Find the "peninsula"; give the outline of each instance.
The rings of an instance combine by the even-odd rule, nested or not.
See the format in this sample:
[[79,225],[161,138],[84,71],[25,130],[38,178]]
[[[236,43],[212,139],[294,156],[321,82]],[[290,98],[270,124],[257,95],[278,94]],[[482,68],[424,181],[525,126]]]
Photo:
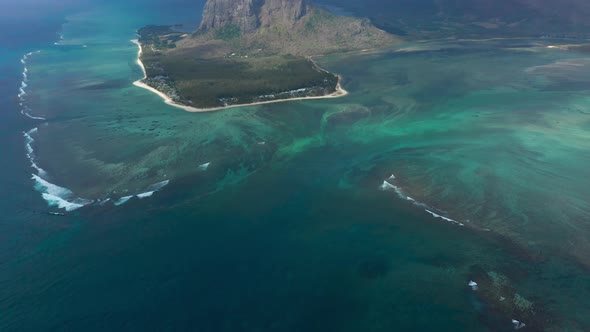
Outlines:
[[338,16],[311,4],[306,0],[208,0],[204,8],[201,24],[195,32],[188,34],[177,31],[171,26],[146,26],[138,31],[139,38],[133,41],[139,46],[138,61],[145,77],[135,82],[137,86],[148,89],[163,98],[168,104],[193,112],[210,111],[233,107],[301,99],[335,98],[348,94],[341,86],[341,77],[322,68],[311,57],[316,56],[378,48],[399,43],[400,39],[373,26],[368,20],[351,17]]

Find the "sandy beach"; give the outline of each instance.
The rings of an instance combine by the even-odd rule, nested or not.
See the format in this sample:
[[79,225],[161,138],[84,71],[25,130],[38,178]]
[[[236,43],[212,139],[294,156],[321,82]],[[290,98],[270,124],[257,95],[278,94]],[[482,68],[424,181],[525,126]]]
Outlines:
[[[204,112],[217,111],[225,109],[267,104],[299,100],[327,99],[332,98],[339,98],[348,95],[348,91],[342,88],[341,83],[341,78],[338,74],[338,81],[335,92],[331,94],[323,96],[315,96],[280,99],[270,101],[258,102],[246,104],[240,104],[211,108],[199,108],[183,105],[176,103],[164,93],[142,82],[143,80],[147,78],[147,73],[144,65],[141,60],[142,51],[141,43],[136,39],[130,41],[138,46],[137,64],[141,67],[144,75],[142,79],[135,81],[133,84],[138,87],[143,88],[156,94],[162,98],[166,104],[182,109],[189,112]],[[311,60],[317,68],[323,71],[327,71],[316,64],[315,61]]]

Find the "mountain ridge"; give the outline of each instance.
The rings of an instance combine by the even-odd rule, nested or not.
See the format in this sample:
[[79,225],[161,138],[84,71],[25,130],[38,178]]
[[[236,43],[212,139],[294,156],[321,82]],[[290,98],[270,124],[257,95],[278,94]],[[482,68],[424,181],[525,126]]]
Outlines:
[[234,25],[240,28],[243,33],[252,32],[262,27],[269,27],[277,25],[294,25],[302,17],[306,14],[309,4],[307,0],[208,0],[203,10],[202,21],[197,31],[201,32],[205,32],[212,29],[222,28],[227,25]]
[[[182,48],[202,48],[206,45],[217,44],[207,48],[223,48],[226,53],[229,44],[234,52],[251,52],[255,50],[264,54],[291,54],[301,56],[311,56],[378,48],[399,43],[400,38],[375,27],[369,19],[342,16],[336,15],[314,5],[308,0],[208,0],[205,5],[200,25],[192,36],[181,41],[178,45]],[[219,45],[218,40],[222,40],[224,45]]]

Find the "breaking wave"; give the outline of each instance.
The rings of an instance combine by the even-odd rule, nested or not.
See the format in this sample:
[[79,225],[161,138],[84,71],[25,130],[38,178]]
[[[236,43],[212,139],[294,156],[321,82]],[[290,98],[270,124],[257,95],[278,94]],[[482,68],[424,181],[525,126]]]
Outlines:
[[[118,206],[125,204],[134,197],[141,199],[150,197],[156,192],[160,190],[168,184],[169,180],[162,181],[149,186],[141,193],[122,197],[118,199],[106,198],[95,201],[78,197],[69,189],[50,182],[50,177],[46,171],[39,166],[35,152],[35,136],[38,132],[38,128],[34,128],[24,133],[26,155],[34,172],[30,177],[34,182],[34,187],[40,194],[50,207],[56,207],[69,212],[92,204],[100,206],[104,206],[108,203]],[[40,53],[40,51],[26,53],[20,60],[23,67],[22,78],[17,95],[21,114],[35,120],[46,120],[45,118],[32,115],[30,107],[27,104],[27,95],[29,87],[29,74],[28,61],[32,55]],[[209,163],[199,166],[203,170],[207,170]]]
[[122,197],[116,201],[114,201],[114,205],[117,206],[123,205],[124,204],[130,200],[132,197],[133,199],[133,195],[128,195],[130,196],[126,196]]
[[164,187],[169,184],[169,180],[164,180],[166,181],[159,182],[155,184],[151,185],[147,188],[147,191],[136,195],[137,198],[141,199],[145,198],[150,197],[156,192],[160,190]]
[[64,209],[69,212],[80,208],[93,202],[94,201],[78,198],[73,198],[73,192],[68,189],[49,182],[37,175],[33,174],[32,178],[35,182],[35,189],[41,193],[43,198],[49,204],[47,205]]
[[42,196],[49,206],[63,209],[69,212],[91,204],[96,203],[95,205],[103,206],[109,203],[118,206],[125,204],[134,197],[141,199],[151,197],[155,193],[169,184],[170,180],[165,180],[151,185],[146,188],[146,191],[141,193],[122,197],[116,200],[109,198],[96,201],[81,198],[77,198],[71,190],[52,183],[48,179],[49,177],[46,171],[38,165],[34,148],[34,136],[38,133],[38,128],[34,128],[24,133],[26,154],[31,166],[37,172],[30,178],[35,182],[34,187]]
[[28,81],[29,80],[28,75],[29,71],[27,65],[27,61],[31,55],[41,52],[40,51],[34,52],[30,52],[26,54],[22,57],[20,61],[24,67],[22,75],[22,79],[21,84],[19,88],[19,92],[17,96],[19,101],[19,105],[21,108],[20,113],[32,119],[37,120],[46,120],[45,118],[31,115],[31,110],[26,104],[26,100],[25,96],[27,95]]
[[197,168],[200,170],[204,171],[208,169],[211,164],[211,162],[206,163],[202,164]]
[[70,190],[52,183],[47,180],[47,172],[38,166],[33,146],[34,142],[34,136],[37,132],[39,128],[35,128],[23,133],[25,140],[26,153],[33,169],[35,169],[37,174],[32,174],[32,178],[36,190],[41,193],[42,197],[47,203],[50,206],[64,209],[69,212],[75,210],[92,203],[94,201],[80,198],[75,198],[73,192]]
[[138,194],[125,196],[120,198],[112,202],[116,206],[120,206],[126,203],[134,197],[141,199],[147,198],[153,196],[153,194],[159,191],[167,185],[168,185],[170,181],[169,180],[165,180],[151,185],[146,188],[146,191]]
[[35,161],[35,155],[34,150],[32,146],[34,140],[31,135],[32,135],[36,133],[38,129],[34,128],[29,131],[23,133],[25,138],[25,143],[27,155],[32,167],[36,170],[38,175],[41,176],[46,176],[46,171],[39,167]]
[[396,177],[393,173],[388,179],[384,180],[378,189],[385,191],[393,190],[401,199],[412,202],[414,205],[419,207],[432,216],[432,217],[441,219],[459,226],[464,226],[463,223],[443,215],[443,212],[424,203],[420,202],[409,196],[405,194],[401,188],[393,183]]
[[154,193],[154,191],[148,191],[150,192],[146,192],[135,195],[140,199],[151,197]]

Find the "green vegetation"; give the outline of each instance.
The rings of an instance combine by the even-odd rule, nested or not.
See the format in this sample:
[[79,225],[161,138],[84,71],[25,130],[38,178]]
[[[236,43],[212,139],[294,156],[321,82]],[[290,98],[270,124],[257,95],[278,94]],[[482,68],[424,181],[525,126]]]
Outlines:
[[303,97],[313,95],[322,95],[333,92],[338,81],[337,77],[332,74],[317,71],[309,61],[302,58],[284,56],[268,57],[256,59],[192,59],[168,55],[161,59],[162,66],[170,77],[174,77],[179,95],[194,105],[201,107],[213,107],[295,97]]
[[309,15],[305,24],[305,32],[309,33],[316,32],[318,28],[324,25],[332,24],[340,18],[336,16],[325,10],[320,9],[316,9]]
[[241,33],[240,29],[237,25],[231,24],[229,24],[221,28],[217,29],[216,28],[215,35],[214,33],[216,39],[223,40],[227,41],[230,40],[240,37]]
[[138,32],[139,38],[139,42],[143,45],[152,45],[156,48],[161,49],[168,49],[175,48],[178,41],[182,39],[184,34],[180,32],[173,30],[173,26],[162,26],[150,25],[140,29]]
[[273,10],[262,10],[266,2],[262,0],[239,6],[232,1],[207,0],[201,25],[192,35],[179,33],[169,26],[148,26],[139,30],[139,40],[143,47],[142,60],[146,69],[146,84],[164,93],[177,103],[198,108],[212,108],[251,103],[307,97],[325,96],[336,92],[339,80],[337,76],[318,67],[308,56],[322,55],[386,47],[401,42],[398,38],[374,27],[369,20],[335,15],[323,9],[305,5],[301,2],[281,0],[273,4],[282,4]]
[[[301,56],[283,55],[250,56],[236,52],[227,53],[223,56],[207,56],[212,48],[206,45],[195,48],[171,48],[177,35],[168,28],[151,26],[139,30],[140,40],[143,46],[142,61],[146,69],[147,76],[145,83],[165,93],[177,103],[200,108],[216,107],[293,98],[326,95],[334,92],[338,81],[338,76],[320,69],[311,61]],[[235,28],[224,29],[223,36],[230,38],[235,32]]]

